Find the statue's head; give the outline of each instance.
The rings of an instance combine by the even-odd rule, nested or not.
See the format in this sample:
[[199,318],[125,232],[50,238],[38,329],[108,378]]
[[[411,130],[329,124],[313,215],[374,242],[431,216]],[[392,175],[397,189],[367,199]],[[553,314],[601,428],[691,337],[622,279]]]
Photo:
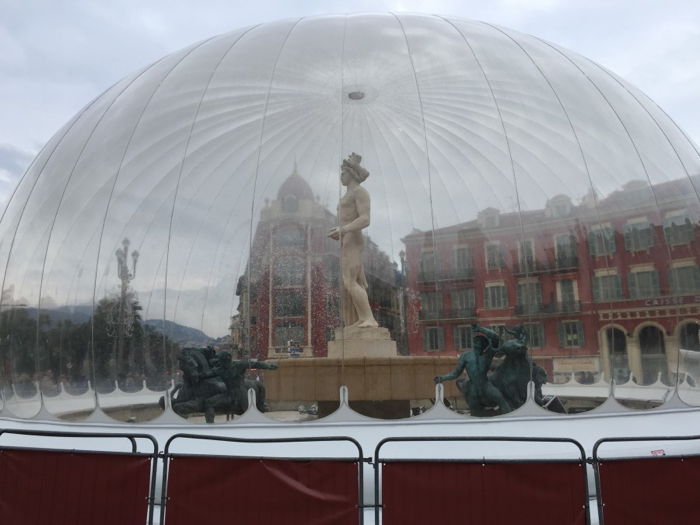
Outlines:
[[208,346],[200,350],[209,362],[212,358],[214,358],[216,354],[215,350],[213,346]]
[[519,325],[514,326],[510,331],[512,335],[519,339],[524,336],[526,332],[523,325],[519,324]]
[[489,345],[489,341],[487,337],[481,334],[476,334],[473,338],[473,345],[474,351],[478,353],[482,353]]
[[341,181],[343,185],[347,186],[351,179],[356,181],[357,183],[361,183],[365,181],[369,175],[368,171],[360,165],[362,158],[361,156],[353,152],[348,158],[343,160],[341,167]]
[[217,353],[215,358],[218,364],[223,367],[227,367],[232,361],[232,357],[231,353],[227,350],[222,350]]

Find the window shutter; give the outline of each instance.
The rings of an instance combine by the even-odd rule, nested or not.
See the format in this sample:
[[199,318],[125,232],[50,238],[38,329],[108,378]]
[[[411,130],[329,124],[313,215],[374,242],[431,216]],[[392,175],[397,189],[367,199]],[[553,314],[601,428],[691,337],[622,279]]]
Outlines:
[[566,345],[566,338],[565,327],[564,323],[560,322],[558,326],[559,332],[559,343],[560,347],[565,347]]
[[619,299],[623,298],[621,283],[621,280],[618,274],[613,277],[615,299]]
[[444,329],[442,328],[437,328],[438,342],[438,349],[440,350],[444,350],[445,345],[444,344]]
[[606,249],[606,253],[614,253],[616,246],[615,235],[615,231],[611,228],[605,228]]
[[593,292],[594,302],[601,302],[601,288],[602,282],[603,282],[601,277],[594,277],[593,280]]
[[670,293],[675,294],[677,291],[677,275],[676,269],[672,268],[670,268],[668,272],[668,274]]
[[628,287],[629,297],[634,299],[639,297],[639,292],[637,284],[637,280],[635,274],[631,271],[628,275]]
[[633,239],[632,235],[634,230],[633,227],[625,226],[624,233],[624,246],[627,251],[633,251],[634,247]]
[[660,289],[659,280],[659,276],[658,271],[655,270],[651,272],[651,284],[652,288],[650,291],[650,295],[653,296],[659,295]]
[[647,223],[646,225],[646,229],[642,230],[644,243],[643,244],[646,249],[653,247],[654,243],[654,230],[651,224]]
[[692,291],[695,292],[700,291],[700,270],[697,266],[692,268],[691,273],[691,278],[690,280],[693,288]]
[[597,238],[596,240],[597,232],[595,231],[589,231],[588,235],[589,251],[591,255],[598,255],[597,244],[596,245]]
[[584,346],[585,344],[584,330],[583,323],[579,321],[577,323],[577,330],[579,338],[579,346]]

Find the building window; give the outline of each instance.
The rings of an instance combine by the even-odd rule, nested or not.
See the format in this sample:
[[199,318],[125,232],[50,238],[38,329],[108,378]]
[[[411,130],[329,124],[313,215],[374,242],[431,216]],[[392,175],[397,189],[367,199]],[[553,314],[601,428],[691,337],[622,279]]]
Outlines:
[[694,237],[694,227],[690,219],[685,213],[679,212],[667,215],[664,221],[664,232],[665,238],[668,244],[676,245],[679,244],[686,244],[692,241]]
[[488,270],[494,270],[502,268],[503,264],[503,258],[502,249],[500,243],[492,242],[494,243],[486,243],[486,265]]
[[615,232],[611,227],[607,226],[593,227],[588,235],[589,251],[592,256],[597,256],[611,254],[615,252]]
[[462,290],[453,291],[451,295],[451,301],[453,314],[460,317],[469,317],[473,316],[475,307],[475,289],[464,289]]
[[619,300],[623,298],[622,290],[619,276],[615,273],[610,275],[596,275],[593,279],[593,296],[595,302],[602,302]]
[[291,341],[293,345],[304,345],[304,327],[301,322],[289,321],[277,323],[275,330],[275,347],[287,347]]
[[292,195],[289,195],[284,197],[282,201],[281,207],[284,212],[291,213],[297,212],[299,208],[299,202],[296,196]]
[[305,263],[301,257],[288,256],[277,258],[274,265],[274,285],[283,287],[294,286],[300,286],[304,285],[306,276]]
[[544,329],[542,323],[525,323],[523,326],[527,334],[527,343],[528,347],[533,348],[539,348],[544,347],[545,343],[544,334]]
[[581,347],[584,343],[584,337],[583,326],[580,321],[565,321],[560,323],[559,328],[560,347]]
[[484,308],[491,309],[504,308],[508,306],[508,299],[507,290],[504,285],[499,284],[497,285],[487,285],[485,289]]
[[273,247],[285,249],[291,248],[304,249],[305,245],[305,238],[303,229],[298,226],[286,226],[274,230],[273,235]]
[[677,295],[683,295],[700,292],[700,268],[694,266],[683,266],[669,269],[669,280],[672,294]]
[[425,351],[439,351],[443,350],[444,346],[444,335],[443,328],[439,327],[428,327],[424,329],[424,347]]
[[658,272],[654,270],[648,270],[644,271],[638,271],[629,273],[628,278],[629,297],[634,299],[654,297],[659,295],[659,281]]
[[506,325],[502,324],[497,324],[499,325],[488,325],[487,328],[496,333],[502,341],[507,339],[511,336],[506,332]]
[[455,347],[459,350],[465,350],[469,349],[473,347],[473,337],[472,330],[471,326],[461,325],[455,327],[454,332]]
[[530,273],[535,271],[534,244],[532,240],[524,240],[519,243],[518,252],[518,261],[519,265],[518,269],[518,273]]
[[574,268],[578,267],[578,262],[576,246],[576,239],[574,235],[570,234],[563,234],[555,236],[555,244],[556,264],[557,268],[562,269]]
[[557,289],[559,296],[558,295],[559,302],[565,305],[572,305],[576,303],[578,295],[577,290],[576,280],[572,279],[562,279],[557,282]]
[[456,247],[453,251],[453,261],[454,277],[461,278],[466,278],[470,276],[472,272],[472,262],[468,247]]
[[304,316],[304,294],[300,291],[281,291],[274,294],[275,307],[274,311],[276,317],[299,317]]
[[436,319],[440,317],[441,313],[441,294],[438,292],[421,292],[421,319]]
[[690,323],[683,325],[680,331],[680,345],[681,349],[697,351],[700,351],[700,324],[691,321]]
[[632,252],[637,251],[642,251],[647,250],[653,246],[653,230],[649,222],[645,220],[641,222],[635,222],[627,223],[624,228],[624,235],[625,249]]
[[540,311],[542,303],[542,294],[540,282],[526,282],[524,283],[519,283],[516,290],[518,310],[522,313],[536,313]]
[[433,251],[426,251],[421,253],[420,258],[420,266],[419,281],[428,281],[435,280],[436,276],[435,274],[437,266],[436,261],[436,257]]

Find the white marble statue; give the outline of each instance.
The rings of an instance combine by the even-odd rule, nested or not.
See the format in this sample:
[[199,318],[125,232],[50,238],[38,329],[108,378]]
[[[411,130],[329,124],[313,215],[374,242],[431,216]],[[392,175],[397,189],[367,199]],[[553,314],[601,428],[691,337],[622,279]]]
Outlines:
[[378,326],[370,307],[367,292],[367,281],[363,267],[364,240],[362,230],[370,224],[370,195],[360,184],[369,176],[369,172],[360,165],[361,156],[353,152],[341,165],[341,182],[346,188],[346,192],[342,197],[338,206],[339,227],[332,228],[329,232],[329,237],[341,241],[341,272],[343,287],[343,322],[345,327],[369,328]]

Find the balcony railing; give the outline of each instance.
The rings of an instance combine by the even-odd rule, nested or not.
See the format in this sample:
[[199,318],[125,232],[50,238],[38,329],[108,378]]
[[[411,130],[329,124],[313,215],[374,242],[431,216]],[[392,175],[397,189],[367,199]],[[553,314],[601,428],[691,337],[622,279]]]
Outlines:
[[476,308],[466,308],[464,309],[452,309],[430,310],[421,310],[419,313],[419,319],[422,320],[455,319],[471,319],[476,317]]
[[545,308],[549,305],[537,304],[515,304],[515,315],[520,316],[535,315],[539,315],[545,313],[547,313]]
[[436,271],[422,271],[418,273],[417,280],[420,283],[440,281],[463,280],[472,280],[474,277],[474,269],[469,267],[467,268],[459,268]]
[[572,256],[560,256],[556,258],[556,269],[561,271],[564,270],[573,270],[578,269],[579,264],[577,256],[570,255]]
[[576,313],[581,311],[580,305],[580,301],[571,301],[567,302],[554,302],[547,304],[517,304],[515,307],[515,315],[519,316],[540,315],[548,315],[570,313]]
[[564,302],[554,302],[549,305],[551,313],[571,313],[580,312],[581,308],[580,301],[568,301]]
[[541,261],[526,259],[527,260],[522,260],[514,265],[513,271],[516,276],[539,274],[550,270],[549,264],[545,262]]

